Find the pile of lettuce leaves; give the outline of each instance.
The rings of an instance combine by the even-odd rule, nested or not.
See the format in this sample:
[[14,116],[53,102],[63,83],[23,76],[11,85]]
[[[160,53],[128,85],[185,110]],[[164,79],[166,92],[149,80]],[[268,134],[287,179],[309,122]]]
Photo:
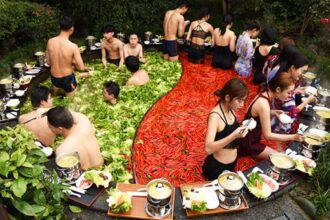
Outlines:
[[[81,79],[77,79],[78,83],[78,88],[75,97],[67,97],[63,98],[53,97],[54,106],[66,106],[75,111],[85,114],[92,122],[96,131],[96,136],[101,149],[102,154],[106,162],[105,165],[107,170],[109,170],[114,180],[120,182],[128,182],[132,177],[131,173],[127,168],[128,162],[127,158],[131,155],[131,147],[137,127],[150,107],[160,98],[174,87],[180,78],[182,72],[182,68],[180,62],[169,62],[164,60],[160,52],[149,52],[145,54],[148,62],[139,67],[145,69],[148,73],[151,81],[142,86],[125,86],[126,82],[131,74],[124,65],[119,71],[117,67],[111,64],[105,69],[100,60],[97,59],[85,65],[95,68],[92,77]],[[111,80],[117,82],[120,86],[120,91],[118,103],[114,106],[104,101],[102,95],[104,82]],[[29,99],[23,107],[22,112],[30,112],[32,109]],[[51,87],[50,78],[42,84]],[[61,142],[59,141],[53,145],[56,147]]]

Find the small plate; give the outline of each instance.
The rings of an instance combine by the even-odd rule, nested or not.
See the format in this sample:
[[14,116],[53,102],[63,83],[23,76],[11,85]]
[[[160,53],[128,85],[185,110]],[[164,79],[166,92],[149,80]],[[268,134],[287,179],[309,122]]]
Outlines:
[[292,122],[292,118],[286,114],[284,113],[283,113],[278,116],[278,117],[281,123],[286,124],[291,124]]
[[[202,194],[205,199],[204,201],[207,202],[207,209],[215,209],[219,207],[219,200],[216,193],[211,187],[206,187],[208,188],[194,188],[194,192],[191,192],[191,194],[198,192],[198,193]],[[190,209],[191,207],[191,201],[186,199],[185,195],[183,198],[183,204],[185,207]]]
[[40,69],[36,69],[35,68],[28,70],[24,73],[30,75],[34,75],[40,72]]
[[[309,167],[314,168],[316,167],[316,162],[313,160],[308,158],[301,155],[296,155],[292,156],[293,161],[294,160],[298,160],[304,163],[304,162],[308,164]],[[296,169],[304,173],[308,173],[306,169],[303,169],[300,167],[295,166]]]
[[5,105],[10,108],[12,109],[17,107],[20,103],[19,99],[10,99]]
[[[257,123],[253,118],[251,122],[250,122],[248,127],[250,127],[247,129],[252,130],[256,127]],[[248,119],[247,119],[243,121],[242,124],[244,125],[250,120]]]
[[98,43],[95,43],[96,48],[97,47],[101,47],[101,43],[100,42],[96,42]]
[[15,95],[19,97],[23,96],[25,94],[25,90],[17,90],[16,92],[15,90]]
[[144,41],[144,45],[145,43],[146,45],[150,44],[150,41]]
[[266,184],[270,187],[272,192],[276,192],[279,188],[279,186],[278,182],[273,179],[270,177],[264,174],[260,174],[258,175],[262,176],[263,180],[264,180],[264,184]]
[[84,178],[85,173],[86,172],[82,173],[78,179],[76,181],[76,186],[81,189],[89,189],[93,184],[93,182]]
[[8,119],[12,119],[17,118],[17,112],[9,112],[6,114],[6,118]]

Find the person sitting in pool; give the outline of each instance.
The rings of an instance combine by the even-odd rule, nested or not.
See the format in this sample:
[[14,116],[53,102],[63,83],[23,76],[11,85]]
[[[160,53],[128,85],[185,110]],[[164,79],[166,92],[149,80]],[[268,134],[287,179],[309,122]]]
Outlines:
[[[103,30],[103,34],[104,38],[101,44],[102,62],[105,68],[106,66],[107,68],[108,62],[114,64],[120,68],[121,68],[124,63],[123,42],[118,39],[114,37],[115,33],[115,29],[111,26],[105,26]],[[108,59],[107,57],[107,53],[109,54]]]
[[271,127],[270,116],[277,113],[275,111],[271,111],[271,106],[275,98],[279,99],[283,101],[289,98],[294,88],[294,81],[291,74],[284,72],[278,72],[268,83],[268,89],[265,91],[258,94],[254,99],[250,105],[245,116],[245,119],[253,118],[257,123],[256,128],[251,131],[247,134],[245,138],[239,140],[239,144],[238,153],[239,156],[253,156],[262,159],[267,159],[270,154],[277,152],[273,149],[269,147],[264,144],[260,143],[262,135],[266,140],[285,141],[296,141],[300,142],[304,139],[301,135],[295,134],[290,135],[288,134],[276,134],[271,131]]
[[80,162],[82,170],[87,170],[91,168],[96,168],[102,166],[104,162],[95,134],[95,131],[92,124],[88,118],[84,115],[80,113],[74,112],[64,107],[54,107],[47,112],[47,116],[48,124],[49,128],[57,135],[63,136],[64,140],[56,150],[56,157],[61,155],[70,153],[77,152],[80,158]]
[[117,104],[117,100],[120,92],[120,88],[118,84],[117,83],[112,81],[109,81],[104,84],[103,96],[104,100],[109,102],[113,105]]
[[131,33],[129,36],[129,43],[124,45],[124,56],[125,58],[129,56],[136,56],[142,64],[146,62],[146,60],[143,56],[143,48],[141,44],[137,42],[139,42],[139,38],[137,34],[135,33]]
[[30,96],[31,101],[33,109],[33,111],[22,115],[19,118],[19,123],[23,125],[26,129],[34,133],[42,144],[46,146],[49,146],[53,144],[56,136],[49,128],[47,124],[47,117],[42,117],[44,113],[48,111],[52,106],[52,101],[51,94],[50,90],[46,87],[42,86],[36,86],[32,88]]
[[208,123],[205,144],[205,150],[208,155],[205,160],[202,168],[204,177],[208,180],[214,180],[225,170],[234,171],[237,160],[237,150],[238,144],[237,140],[246,136],[248,129],[244,126],[240,126],[234,113],[236,111],[243,107],[248,94],[248,87],[239,79],[235,78],[228,81],[221,90],[218,90],[215,94],[221,97],[217,104],[212,110],[208,117]]
[[207,8],[203,8],[200,12],[199,20],[193,21],[190,26],[189,29],[186,40],[191,42],[190,43],[190,44],[188,52],[188,61],[193,63],[200,64],[204,63],[205,48],[204,44],[207,33],[213,34],[213,29],[212,25],[207,22],[210,18],[210,10]]
[[126,84],[127,85],[142,85],[146,84],[149,80],[149,77],[147,72],[143,69],[139,70],[139,66],[140,64],[138,58],[134,56],[128,56],[125,60],[125,64],[127,68],[132,74],[132,75],[128,80]]
[[60,34],[53,38],[49,39],[47,44],[46,55],[46,59],[47,63],[51,66],[50,73],[51,71],[51,81],[53,85],[54,95],[58,93],[59,89],[64,89],[66,96],[74,96],[77,85],[75,76],[72,65],[73,66],[80,70],[88,73],[79,74],[78,77],[80,78],[87,77],[91,75],[91,69],[85,67],[79,50],[78,46],[70,41],[69,38],[74,32],[74,22],[71,17],[65,16],[60,17]]

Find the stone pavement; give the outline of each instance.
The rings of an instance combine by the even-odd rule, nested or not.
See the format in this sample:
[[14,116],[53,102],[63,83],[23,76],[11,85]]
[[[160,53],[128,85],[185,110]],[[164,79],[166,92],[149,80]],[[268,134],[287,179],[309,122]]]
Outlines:
[[[205,219],[214,220],[220,220],[224,219],[227,220],[268,220],[299,220],[310,219],[300,207],[293,200],[287,193],[282,196],[276,199],[262,204],[254,207],[242,212],[224,214],[220,215],[215,215],[203,217],[192,218],[190,219],[197,220]],[[114,219],[107,216],[107,214],[103,212],[99,212],[85,209],[82,213],[76,214],[72,214],[67,208],[66,213],[66,217],[69,219],[93,220]],[[189,219],[186,217],[174,218],[177,219]],[[123,218],[116,218],[119,219],[125,219]]]

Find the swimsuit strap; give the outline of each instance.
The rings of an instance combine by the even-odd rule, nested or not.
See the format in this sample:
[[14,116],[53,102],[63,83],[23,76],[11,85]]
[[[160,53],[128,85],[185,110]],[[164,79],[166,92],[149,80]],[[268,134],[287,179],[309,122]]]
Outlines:
[[217,114],[223,121],[223,122],[227,124],[226,122],[221,115],[217,112],[210,112],[209,115],[213,113]]
[[220,103],[219,102],[219,106],[222,113],[224,117],[226,125],[227,124],[228,124],[226,117]]

